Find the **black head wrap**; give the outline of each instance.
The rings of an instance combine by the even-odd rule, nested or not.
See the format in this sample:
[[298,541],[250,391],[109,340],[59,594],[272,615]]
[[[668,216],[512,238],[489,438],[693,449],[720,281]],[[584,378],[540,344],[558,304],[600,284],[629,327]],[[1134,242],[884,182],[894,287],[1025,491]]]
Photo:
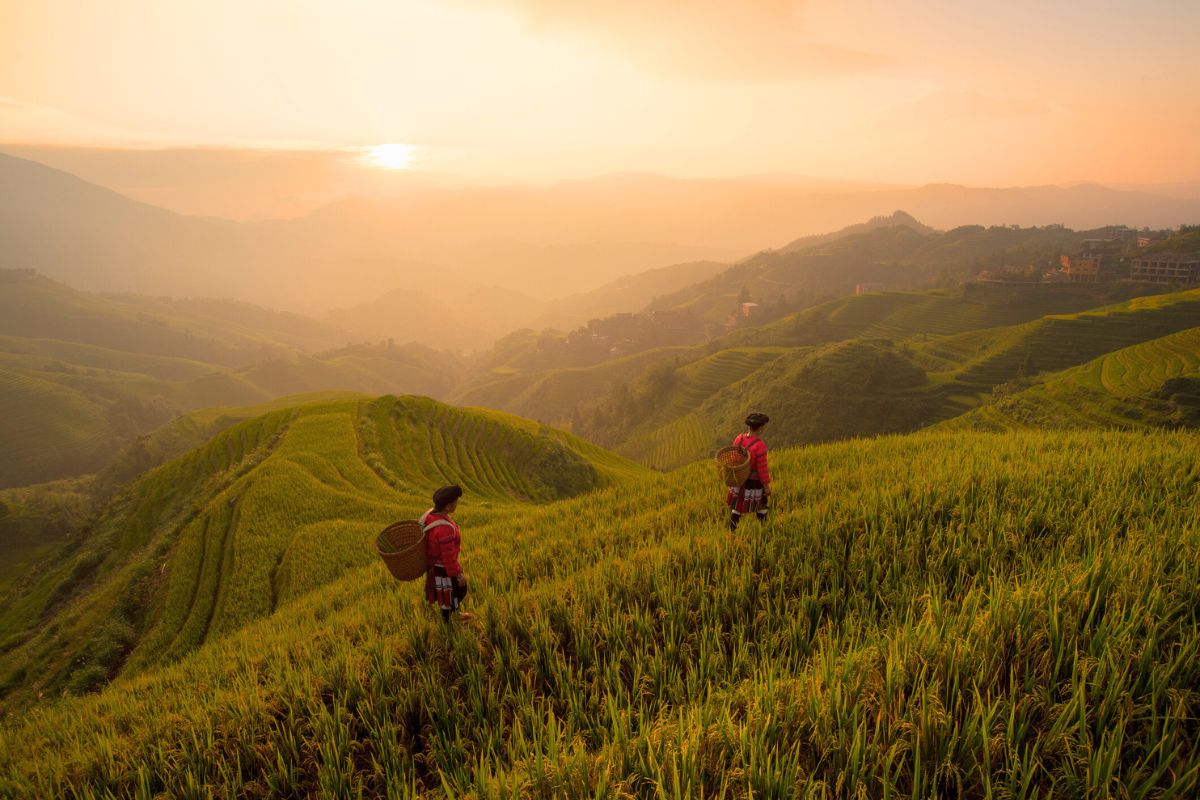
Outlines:
[[745,418],[745,424],[752,429],[760,428],[769,422],[769,417],[765,414],[758,412],[752,412]]
[[435,491],[432,497],[436,510],[442,510],[447,506],[456,501],[463,495],[463,490],[459,485],[453,484],[452,485],[444,486]]

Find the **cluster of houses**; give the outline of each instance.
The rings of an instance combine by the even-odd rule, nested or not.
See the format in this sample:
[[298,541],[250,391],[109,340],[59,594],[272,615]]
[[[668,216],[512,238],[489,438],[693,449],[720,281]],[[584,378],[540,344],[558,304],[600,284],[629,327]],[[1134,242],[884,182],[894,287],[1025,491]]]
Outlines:
[[1136,255],[1136,250],[1148,247],[1162,238],[1140,233],[1132,229],[1117,228],[1109,237],[1085,240],[1075,252],[1060,256],[1060,269],[1046,272],[1032,265],[983,271],[976,276],[978,281],[1000,283],[1095,283],[1126,281],[1170,285],[1200,284],[1200,254],[1156,252],[1140,256]]

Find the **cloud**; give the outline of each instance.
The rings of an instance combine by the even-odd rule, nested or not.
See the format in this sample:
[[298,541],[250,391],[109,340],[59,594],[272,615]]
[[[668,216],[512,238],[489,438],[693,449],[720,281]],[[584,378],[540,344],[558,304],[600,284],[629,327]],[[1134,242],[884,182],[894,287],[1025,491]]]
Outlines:
[[821,40],[803,24],[803,3],[796,0],[761,0],[734,2],[727,0],[661,0],[652,3],[638,0],[456,0],[461,5],[496,7],[523,17],[531,30],[547,35],[567,35],[591,39],[629,58],[663,72],[704,80],[761,81],[825,76],[877,69],[886,63],[882,56]]

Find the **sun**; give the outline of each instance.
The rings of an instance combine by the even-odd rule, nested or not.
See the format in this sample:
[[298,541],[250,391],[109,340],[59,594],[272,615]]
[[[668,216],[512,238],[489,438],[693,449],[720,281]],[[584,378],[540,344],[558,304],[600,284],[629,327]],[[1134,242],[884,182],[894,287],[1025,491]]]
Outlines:
[[364,148],[360,161],[366,165],[378,168],[394,170],[401,170],[410,168],[413,156],[413,146],[401,143],[386,143]]

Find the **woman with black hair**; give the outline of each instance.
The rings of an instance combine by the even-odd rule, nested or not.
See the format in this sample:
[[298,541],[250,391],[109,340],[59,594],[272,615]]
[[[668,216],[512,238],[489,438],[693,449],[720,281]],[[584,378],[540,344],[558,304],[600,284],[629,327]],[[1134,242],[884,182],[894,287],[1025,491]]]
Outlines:
[[761,524],[767,520],[769,497],[771,493],[771,479],[768,465],[767,446],[761,437],[762,430],[769,421],[769,417],[765,414],[754,412],[745,417],[747,431],[738,435],[733,441],[733,445],[743,447],[749,452],[751,464],[749,476],[741,486],[730,488],[727,497],[727,504],[732,508],[728,526],[731,532],[735,531],[743,514],[754,512]]
[[[426,534],[427,557],[426,596],[428,603],[438,603],[444,620],[448,622],[468,593],[467,582],[458,558],[461,547],[461,537],[459,526],[449,517],[456,509],[463,492],[459,485],[449,485],[438,489],[433,495],[434,506],[419,519]],[[459,612],[458,618],[465,621],[474,617],[469,612]]]

